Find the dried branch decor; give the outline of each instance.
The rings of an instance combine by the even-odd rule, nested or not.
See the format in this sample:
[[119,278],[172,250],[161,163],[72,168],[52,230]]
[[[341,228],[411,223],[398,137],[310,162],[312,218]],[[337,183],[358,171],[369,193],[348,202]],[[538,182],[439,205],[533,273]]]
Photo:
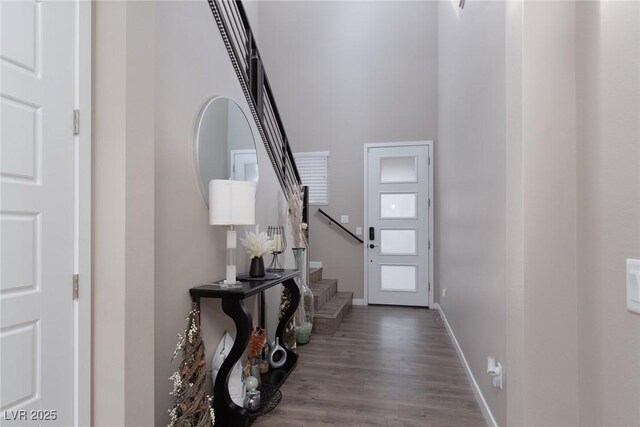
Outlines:
[[211,404],[213,399],[206,394],[206,370],[204,354],[204,345],[201,334],[200,325],[200,315],[197,303],[193,302],[192,308],[187,317],[188,325],[184,333],[178,335],[178,342],[172,360],[182,351],[183,359],[178,370],[169,378],[173,383],[173,391],[169,393],[175,398],[175,406],[168,411],[170,419],[167,427],[209,427],[215,425],[215,415]]
[[288,211],[291,224],[295,247],[307,247],[307,241],[306,234],[307,224],[303,220],[303,213],[304,205],[301,192],[299,188],[291,187],[287,192]]

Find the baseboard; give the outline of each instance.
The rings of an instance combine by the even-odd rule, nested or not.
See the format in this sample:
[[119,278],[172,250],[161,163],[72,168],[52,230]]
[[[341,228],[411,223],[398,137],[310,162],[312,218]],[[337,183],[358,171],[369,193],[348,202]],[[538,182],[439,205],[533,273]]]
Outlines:
[[435,303],[433,308],[438,310],[445,325],[448,334],[453,344],[457,354],[463,366],[473,391],[475,397],[479,405],[486,422],[489,427],[499,427],[483,395],[458,342],[453,332],[443,311],[437,302]]
[[309,268],[322,268],[322,262],[316,261],[310,261],[309,266]]
[[352,305],[355,306],[363,306],[367,305],[364,299],[354,299],[356,298],[352,299]]

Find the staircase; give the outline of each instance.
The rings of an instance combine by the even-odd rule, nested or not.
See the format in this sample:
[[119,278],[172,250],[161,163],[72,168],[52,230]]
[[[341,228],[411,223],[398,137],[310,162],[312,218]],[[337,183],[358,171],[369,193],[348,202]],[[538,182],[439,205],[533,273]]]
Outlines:
[[337,292],[337,279],[323,279],[322,268],[312,268],[310,272],[309,280],[311,289],[314,297],[314,314],[313,333],[323,335],[330,335],[334,333],[343,321],[343,317],[349,312],[352,306],[353,292]]

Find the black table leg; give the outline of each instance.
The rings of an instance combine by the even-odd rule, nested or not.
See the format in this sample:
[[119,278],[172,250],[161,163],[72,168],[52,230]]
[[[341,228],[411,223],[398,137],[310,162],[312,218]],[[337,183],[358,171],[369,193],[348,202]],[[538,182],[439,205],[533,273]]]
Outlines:
[[279,373],[274,372],[272,383],[273,385],[278,386],[283,382],[297,363],[298,356],[295,351],[287,347],[283,337],[286,326],[289,321],[293,316],[297,309],[301,299],[300,292],[298,286],[293,278],[283,281],[282,285],[290,291],[291,301],[289,307],[283,314],[278,324],[276,331],[276,335],[279,339],[280,345],[286,350],[287,358],[285,365],[279,369]]
[[236,337],[232,348],[228,356],[223,363],[217,375],[214,387],[214,408],[216,420],[216,425],[226,426],[243,427],[248,426],[249,420],[247,410],[236,405],[231,399],[228,388],[229,375],[236,362],[240,360],[249,342],[252,328],[252,318],[243,300],[222,298],[222,308],[225,313],[234,320],[236,328]]

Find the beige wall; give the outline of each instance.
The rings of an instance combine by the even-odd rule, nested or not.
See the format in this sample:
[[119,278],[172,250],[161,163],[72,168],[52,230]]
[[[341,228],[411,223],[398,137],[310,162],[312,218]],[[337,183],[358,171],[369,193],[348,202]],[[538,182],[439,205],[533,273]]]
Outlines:
[[[185,317],[190,307],[188,289],[199,283],[224,277],[225,228],[208,226],[208,211],[199,191],[192,155],[192,144],[197,114],[206,100],[219,94],[235,99],[249,118],[249,110],[207,3],[203,2],[104,2],[96,2],[94,17],[94,233],[93,425],[167,425],[167,410],[171,405],[171,383],[167,379],[176,368],[179,361],[170,364],[177,337],[186,327]],[[280,189],[255,125],[250,123],[257,141],[260,176],[256,205],[256,220],[264,227],[284,223],[285,210]],[[208,357],[225,330],[234,331],[233,323],[222,313],[218,300],[202,302],[202,323]],[[267,296],[267,323],[272,336],[275,331],[279,302],[279,289],[272,289]],[[240,272],[248,266],[248,258],[238,250]],[[247,4],[249,14],[255,15],[255,4]],[[247,302],[257,319],[254,300]],[[287,254],[286,265],[292,267],[292,257]],[[240,236],[250,227],[240,227]]]
[[[624,260],[640,255],[640,180],[638,174],[640,123],[640,5],[630,2],[527,2],[520,6],[509,5],[507,46],[511,47],[508,68],[508,100],[516,113],[510,112],[508,151],[508,209],[517,217],[508,223],[509,267],[507,346],[508,352],[508,425],[556,426],[561,425],[626,426],[637,425],[640,414],[637,403],[640,393],[640,377],[637,361],[640,318],[626,310]],[[523,54],[518,59],[518,44]]]
[[[508,2],[504,4],[470,1],[459,16],[450,2],[435,3],[341,3],[344,14],[330,14],[338,3],[247,3],[252,20],[260,19],[260,45],[292,143],[303,142],[306,150],[331,150],[331,213],[351,215],[351,229],[362,221],[361,144],[367,142],[433,138],[436,126],[436,19],[440,17],[440,130],[436,148],[438,159],[439,259],[441,282],[448,295],[440,301],[498,424],[514,426],[635,425],[640,417],[639,316],[626,310],[624,299],[624,258],[640,258],[640,147],[640,5],[633,3]],[[210,228],[194,172],[191,147],[196,114],[207,97],[224,94],[236,100],[247,115],[248,109],[206,2],[104,2],[97,2],[94,9],[93,358],[93,425],[165,425],[170,399],[171,354],[189,308],[188,287],[224,275],[224,228]],[[324,261],[328,275],[341,279],[341,288],[362,292],[361,248],[314,219],[314,259]],[[284,222],[281,195],[262,144],[258,141],[261,180],[257,200],[257,219],[263,226]],[[226,329],[234,329],[216,301],[203,303],[203,324],[209,352]],[[490,388],[484,365],[489,353],[505,361],[506,384],[503,392]],[[385,64],[368,61],[367,42],[378,33],[393,36],[374,50],[385,52]],[[319,48],[315,56],[289,55],[304,38],[289,37],[289,30],[305,35]],[[276,289],[268,295],[269,325],[274,332],[279,294]],[[352,29],[353,44],[339,44],[344,34],[327,36],[331,24]],[[405,69],[423,66],[426,79],[397,78]],[[394,57],[400,39],[417,56]],[[373,28],[365,24],[384,16],[390,21]],[[432,41],[417,48],[411,45],[417,36]],[[337,17],[362,17],[339,23]],[[155,63],[155,73],[143,64]]]
[[[469,2],[462,12],[447,1],[439,4],[438,40],[439,46],[439,111],[436,176],[438,229],[437,238],[439,278],[439,303],[454,333],[493,416],[501,426],[506,424],[506,392],[492,387],[490,378],[486,373],[486,356],[493,355],[504,365],[506,361],[505,279],[506,257],[506,181],[505,142],[506,134],[505,5],[500,2],[478,2]],[[441,296],[446,288],[446,297]]]
[[[357,226],[363,226],[363,143],[435,139],[437,121],[437,4],[433,2],[376,2],[260,1],[260,33],[257,39],[265,65],[293,151],[329,151],[329,205],[321,207],[336,218],[343,214],[350,216],[350,222],[345,226],[354,233]],[[340,291],[354,291],[354,298],[363,298],[363,245],[320,218],[313,208],[310,223],[311,259],[323,262],[325,277],[338,278]]]
[[577,4],[578,134],[578,314],[580,385],[580,426],[631,426],[640,424],[640,315],[626,311],[625,294],[625,258],[640,258],[640,2],[581,2]]
[[525,384],[523,413],[522,418],[525,425],[578,425],[577,312],[576,215],[576,130],[575,49],[575,11],[574,2],[524,2],[522,87],[523,131],[522,135],[524,235],[524,323],[522,332],[525,358],[522,374]]
[[154,360],[154,311],[152,302],[154,297],[154,161],[154,76],[145,65],[154,61],[154,4],[149,2],[96,2],[94,11],[93,80],[93,195],[93,347],[92,424],[98,426],[129,425],[148,425],[153,420]]

